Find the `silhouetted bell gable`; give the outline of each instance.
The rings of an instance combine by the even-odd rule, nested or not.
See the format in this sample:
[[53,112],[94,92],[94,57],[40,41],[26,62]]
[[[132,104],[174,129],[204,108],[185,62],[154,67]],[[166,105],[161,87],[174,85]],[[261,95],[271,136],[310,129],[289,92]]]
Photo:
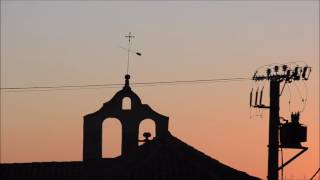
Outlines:
[[[104,104],[99,110],[91,114],[84,116],[84,124],[83,161],[73,162],[52,162],[28,163],[0,164],[0,179],[13,180],[13,179],[54,180],[65,180],[69,179],[80,180],[106,179],[117,180],[222,180],[258,180],[259,178],[254,177],[225,165],[188,145],[172,135],[168,130],[168,122],[169,118],[154,111],[147,105],[142,103],[140,99],[131,89],[129,83],[130,76],[126,74],[124,87],[114,95],[112,99]],[[104,120],[108,120],[108,118],[118,118],[122,126],[122,155],[115,158],[102,158],[102,124]],[[143,145],[138,146],[138,138],[139,124],[145,119],[151,119],[155,122],[156,128],[156,137],[150,140],[150,133],[144,133],[145,140]]]
[[[145,119],[150,119],[155,122],[156,130],[156,138],[162,138],[168,134],[168,117],[160,114],[151,109],[147,104],[142,104],[142,103],[138,95],[131,90],[129,83],[130,76],[126,74],[125,79],[125,84],[122,90],[118,91],[111,100],[103,104],[102,108],[97,111],[97,112],[84,116],[84,132],[83,155],[83,160],[97,160],[102,158],[102,124],[104,120],[109,120],[106,118],[118,118],[122,126],[122,155],[125,156],[136,151],[138,147],[139,126],[141,122]],[[129,108],[124,108],[125,100],[129,101]]]

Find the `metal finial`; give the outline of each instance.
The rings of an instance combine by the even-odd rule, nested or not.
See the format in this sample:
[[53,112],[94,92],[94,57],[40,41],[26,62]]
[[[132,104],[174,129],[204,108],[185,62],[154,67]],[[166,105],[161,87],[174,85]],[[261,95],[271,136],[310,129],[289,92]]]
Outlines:
[[127,74],[125,76],[125,87],[129,87],[129,82],[130,76],[131,75]]

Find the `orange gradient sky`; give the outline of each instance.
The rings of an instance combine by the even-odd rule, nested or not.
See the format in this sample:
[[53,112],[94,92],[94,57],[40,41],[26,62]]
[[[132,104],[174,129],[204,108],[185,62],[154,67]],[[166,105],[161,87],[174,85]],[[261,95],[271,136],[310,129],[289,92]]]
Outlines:
[[[116,83],[123,83],[126,66],[126,52],[120,46],[127,47],[127,41],[123,36],[130,31],[136,35],[132,47],[142,52],[142,57],[133,56],[130,69],[131,82],[139,82],[241,77],[251,77],[257,67],[267,64],[294,61],[304,61],[313,67],[311,77],[306,83],[308,87],[307,92],[303,83],[297,83],[303,94],[308,94],[307,106],[301,115],[301,123],[308,125],[308,142],[304,143],[310,150],[285,168],[284,174],[287,179],[297,179],[310,178],[319,166],[319,1],[286,1],[276,2],[252,1],[202,2],[156,1],[152,2],[66,1],[1,1],[1,87],[49,86]],[[266,178],[267,166],[268,111],[263,111],[261,118],[255,115],[262,113],[249,108],[249,93],[253,83],[249,81],[168,86],[136,86],[132,89],[139,95],[143,103],[149,104],[156,111],[170,117],[169,128],[172,134],[223,163],[261,178]],[[1,91],[1,162],[66,161],[82,160],[82,134],[83,116],[96,111],[121,88],[101,88],[94,89],[24,92],[9,92]],[[112,157],[119,152],[119,124],[115,121],[106,121],[105,126],[104,153]],[[290,113],[288,105],[289,87],[281,98],[281,116],[288,117]],[[291,110],[298,110],[301,99],[294,85],[290,86],[293,103]],[[297,151],[284,150],[286,160]],[[145,129],[151,128],[150,122],[146,122]]]

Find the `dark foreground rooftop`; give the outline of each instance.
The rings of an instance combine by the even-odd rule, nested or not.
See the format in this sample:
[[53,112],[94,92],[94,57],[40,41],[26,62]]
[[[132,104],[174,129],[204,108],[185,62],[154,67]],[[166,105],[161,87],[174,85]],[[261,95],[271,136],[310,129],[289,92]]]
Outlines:
[[170,134],[164,139],[157,139],[148,142],[140,146],[137,152],[126,157],[120,156],[116,158],[85,162],[80,161],[76,162],[47,162],[25,163],[1,164],[0,169],[1,179],[9,180],[14,179],[31,179],[35,180],[46,179],[50,180],[71,179],[77,179],[81,180],[88,179],[133,180],[206,180],[255,180],[259,179],[225,165],[190,146]]

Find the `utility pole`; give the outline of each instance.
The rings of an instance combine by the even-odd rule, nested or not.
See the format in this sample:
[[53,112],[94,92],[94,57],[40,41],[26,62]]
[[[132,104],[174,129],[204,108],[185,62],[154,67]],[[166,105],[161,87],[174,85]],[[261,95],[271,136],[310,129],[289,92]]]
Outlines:
[[278,128],[280,124],[279,113],[280,107],[279,109],[280,96],[279,91],[280,93],[280,81],[276,78],[270,80],[270,95],[269,126],[269,139],[268,144],[269,142],[268,148],[269,146],[268,153],[268,179],[271,180],[278,180],[278,155],[279,135]]
[[[266,75],[258,75],[258,72],[255,73],[252,80],[257,81],[262,81],[267,80],[270,84],[269,98],[270,96],[270,105],[268,106],[262,104],[262,99],[263,87],[259,93],[259,89],[256,90],[255,105],[252,104],[252,90],[250,96],[250,106],[256,108],[265,108],[269,109],[269,128],[268,151],[268,174],[267,176],[268,180],[278,180],[278,171],[284,168],[288,164],[303,153],[309,148],[305,147],[302,147],[300,142],[305,142],[306,140],[307,131],[306,127],[299,123],[299,113],[292,113],[291,117],[293,122],[288,123],[288,119],[284,125],[280,121],[280,117],[279,113],[280,109],[279,105],[280,103],[280,97],[287,83],[291,83],[293,81],[304,80],[308,80],[312,68],[307,65],[305,67],[301,67],[297,66],[291,69],[286,65],[282,65],[282,72],[279,72],[279,66],[275,66],[271,67],[266,70]],[[301,149],[303,150],[290,159],[279,167],[279,156],[278,152],[279,148],[288,148]],[[280,93],[280,86],[283,81],[284,83]],[[260,98],[258,105],[258,96],[260,93]]]

